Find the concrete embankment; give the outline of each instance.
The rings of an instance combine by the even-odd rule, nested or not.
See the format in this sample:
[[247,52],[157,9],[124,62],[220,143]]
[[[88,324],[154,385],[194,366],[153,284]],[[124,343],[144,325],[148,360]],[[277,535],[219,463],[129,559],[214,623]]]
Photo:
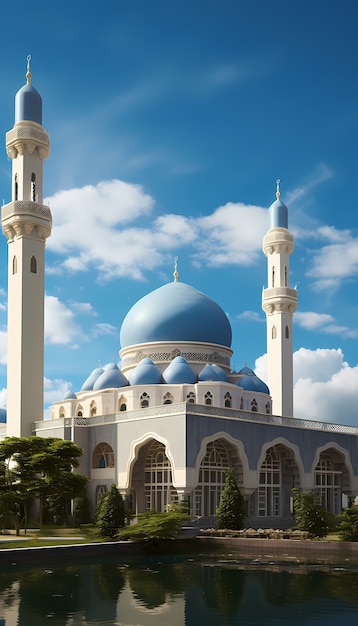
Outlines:
[[250,559],[297,563],[320,563],[345,566],[350,565],[358,565],[358,543],[346,542],[280,539],[261,539],[210,537],[193,537],[156,544],[145,544],[137,542],[113,542],[48,546],[18,548],[14,546],[0,550],[0,564],[13,563],[35,564],[61,560],[69,560],[87,558],[140,556],[147,553],[160,554],[187,554],[191,556],[209,554],[215,556],[228,555],[232,558],[245,560]]

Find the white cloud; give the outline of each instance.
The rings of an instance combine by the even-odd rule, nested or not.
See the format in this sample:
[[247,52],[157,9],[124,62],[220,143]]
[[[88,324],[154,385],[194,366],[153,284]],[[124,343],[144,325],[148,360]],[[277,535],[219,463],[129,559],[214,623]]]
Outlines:
[[92,333],[94,337],[106,335],[115,336],[119,335],[118,334],[118,329],[114,326],[108,323],[97,323]]
[[208,266],[222,266],[231,264],[250,265],[256,262],[261,256],[262,239],[268,227],[268,221],[267,210],[257,206],[240,203],[229,203],[216,209],[211,215],[199,218],[197,222],[200,231],[200,241],[198,245],[198,253],[193,257],[200,262],[204,261]]
[[303,328],[309,331],[318,331],[327,334],[334,334],[339,335],[342,337],[354,338],[358,336],[358,329],[351,329],[345,326],[337,324],[335,319],[332,315],[313,312],[312,311],[306,312],[299,311],[295,313],[295,322]]
[[6,408],[7,404],[7,390],[6,388],[2,388],[0,391],[0,407],[2,408]]
[[333,289],[337,288],[341,285],[341,281],[358,275],[358,238],[354,238],[347,234],[337,243],[332,243],[314,251],[311,258],[311,266],[307,275],[313,278],[317,289],[321,290],[326,289]]
[[242,319],[261,323],[265,322],[265,318],[259,313],[257,311],[247,310],[241,313],[242,314],[237,315],[237,319]]
[[68,345],[81,338],[83,339],[83,334],[80,327],[75,320],[75,316],[73,312],[62,303],[57,297],[51,296],[45,296],[45,341],[52,344],[63,344]]
[[48,407],[54,403],[62,400],[67,392],[71,390],[71,383],[62,379],[51,379],[44,377],[44,395],[45,415],[45,419],[50,419],[50,412]]
[[[344,356],[341,349],[324,349],[310,350],[301,347],[293,356],[294,370],[294,414],[296,418],[358,426],[358,365],[353,367],[344,361]],[[267,381],[267,358],[265,354],[256,360],[255,371],[260,378]]]

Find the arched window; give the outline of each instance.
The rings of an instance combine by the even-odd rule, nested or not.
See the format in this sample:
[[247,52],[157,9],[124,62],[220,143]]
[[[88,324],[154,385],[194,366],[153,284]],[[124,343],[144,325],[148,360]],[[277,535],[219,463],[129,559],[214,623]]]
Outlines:
[[59,418],[65,418],[65,410],[63,406],[61,406],[59,412]]
[[172,404],[173,402],[173,396],[168,392],[164,395],[163,400],[163,404]]
[[83,407],[80,405],[79,404],[76,410],[76,416],[79,417],[83,417]]
[[111,446],[107,443],[101,441],[95,448],[93,452],[92,459],[92,468],[97,468],[102,469],[115,467],[114,456],[114,452]]
[[35,202],[36,200],[36,176],[34,172],[31,175],[31,200]]
[[272,270],[272,287],[276,286],[275,285],[275,267],[273,267]]
[[36,274],[37,272],[37,261],[35,256],[33,255],[30,260],[30,272]]
[[206,406],[207,405],[212,405],[213,399],[213,397],[210,391],[209,391],[205,394],[204,398]]
[[149,406],[150,396],[145,392],[143,392],[140,397],[140,406],[141,408],[145,408]]
[[189,393],[186,398],[187,403],[195,403],[195,396],[194,392],[189,392]]
[[258,512],[259,516],[279,516],[281,513],[280,495],[281,491],[281,461],[277,450],[275,447],[269,449],[266,454],[266,457],[262,464],[260,471],[258,499]]
[[96,415],[97,413],[97,409],[95,401],[92,401],[90,405],[90,415],[91,417]]
[[159,512],[164,512],[167,505],[177,500],[177,493],[172,484],[172,473],[171,464],[166,454],[165,447],[161,442],[153,441],[148,450],[145,461],[144,487],[145,493],[145,506],[146,510],[155,510]]
[[288,339],[290,335],[289,334],[289,328],[287,325],[285,328],[285,338]]
[[287,268],[285,265],[284,272],[284,281],[285,281],[284,283],[286,287],[287,285]]
[[251,402],[251,411],[256,412],[258,411],[258,407],[256,399],[254,398]]
[[14,255],[12,261],[12,273],[15,274],[17,273],[17,259],[16,255]]
[[127,409],[127,400],[122,394],[118,402],[118,411],[121,412],[126,411]]
[[272,339],[276,339],[277,335],[277,330],[275,324],[272,328]]
[[271,410],[270,403],[266,403],[265,408],[265,410],[266,414],[270,414]]
[[17,174],[15,174],[14,185],[14,200],[17,201],[18,199],[18,178]]
[[341,513],[342,507],[342,480],[346,470],[343,457],[333,449],[324,451],[321,455],[320,459],[315,469],[315,487],[321,497],[322,504],[326,509],[335,514]]
[[243,410],[243,399],[241,396],[240,403],[240,410]]
[[226,471],[230,468],[230,463],[228,451],[224,442],[220,440],[217,440],[208,444],[206,449],[206,453],[200,465],[198,485],[195,491],[195,514],[198,516],[212,516],[216,515],[216,509],[220,501],[220,496],[225,484]]
[[232,398],[229,392],[228,391],[225,395],[224,400],[224,406],[227,408],[231,408],[232,406]]

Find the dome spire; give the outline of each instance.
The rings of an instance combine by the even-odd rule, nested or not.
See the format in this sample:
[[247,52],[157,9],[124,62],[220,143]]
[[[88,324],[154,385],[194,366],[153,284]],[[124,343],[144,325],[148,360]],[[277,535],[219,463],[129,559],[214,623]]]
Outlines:
[[276,182],[276,198],[279,199],[280,199],[280,179],[277,179]]
[[175,256],[174,259],[174,270],[173,274],[174,278],[174,282],[178,282],[178,275],[179,277],[178,268],[178,256]]
[[32,75],[30,69],[30,67],[31,55],[28,55],[27,58],[27,72],[26,74],[27,84],[31,84],[31,79]]

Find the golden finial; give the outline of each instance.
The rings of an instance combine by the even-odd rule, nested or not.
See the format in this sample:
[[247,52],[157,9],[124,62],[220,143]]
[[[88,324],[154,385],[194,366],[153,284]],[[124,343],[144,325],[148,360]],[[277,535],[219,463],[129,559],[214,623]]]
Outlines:
[[174,278],[174,282],[178,282],[178,275],[179,277],[178,270],[178,256],[175,256],[174,259],[174,270],[173,274]]
[[27,84],[29,84],[31,83],[31,79],[32,75],[31,74],[30,67],[31,55],[28,55],[27,58],[27,71],[26,76],[27,80]]
[[279,199],[280,197],[280,179],[277,179],[276,182],[276,198]]

